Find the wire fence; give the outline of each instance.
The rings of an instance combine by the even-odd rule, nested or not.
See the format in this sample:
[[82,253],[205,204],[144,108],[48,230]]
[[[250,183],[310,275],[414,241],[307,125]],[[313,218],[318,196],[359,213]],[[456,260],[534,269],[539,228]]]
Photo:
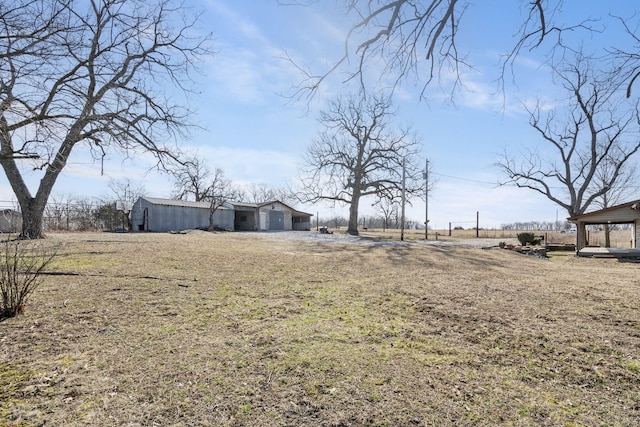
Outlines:
[[[49,202],[45,208],[43,219],[43,230],[48,231],[113,231],[130,229],[129,217],[122,211],[116,209],[116,202],[93,200],[76,200],[78,201],[55,202]],[[14,201],[0,201],[0,211],[2,215],[0,219],[0,225],[3,231],[18,231],[21,227],[21,215],[19,205]]]

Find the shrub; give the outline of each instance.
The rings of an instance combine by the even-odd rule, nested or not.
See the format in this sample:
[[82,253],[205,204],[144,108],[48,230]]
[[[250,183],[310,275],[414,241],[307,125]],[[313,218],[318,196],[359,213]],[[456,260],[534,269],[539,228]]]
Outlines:
[[4,318],[13,317],[23,311],[25,302],[40,284],[41,275],[44,269],[53,259],[56,251],[50,251],[42,247],[40,242],[33,242],[20,240],[12,241],[6,240],[0,256],[0,290],[1,296],[0,319]]
[[536,237],[534,233],[528,232],[525,232],[517,234],[517,238],[521,245],[526,246],[527,244],[536,245],[540,244],[540,239],[536,239]]

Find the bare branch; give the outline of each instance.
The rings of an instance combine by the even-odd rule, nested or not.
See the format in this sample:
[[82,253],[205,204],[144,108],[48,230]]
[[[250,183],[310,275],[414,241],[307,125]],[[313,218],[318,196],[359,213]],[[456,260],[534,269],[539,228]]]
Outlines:
[[386,65],[380,79],[389,76],[397,83],[412,76],[421,77],[422,60],[426,60],[430,70],[429,74],[425,79],[425,88],[435,76],[436,70],[450,66],[458,71],[460,65],[467,65],[455,47],[457,28],[464,6],[458,6],[458,0],[432,0],[424,2],[418,2],[410,0],[394,0],[379,2],[352,0],[347,3],[347,10],[359,18],[347,33],[342,54],[328,69],[319,74],[313,73],[297,64],[291,57],[285,58],[303,73],[303,79],[290,96],[295,99],[311,99],[325,80],[348,63],[351,56],[357,57],[357,65],[354,69],[346,70],[347,76],[343,81],[359,80],[361,88],[366,93],[365,72],[370,61],[383,60]]

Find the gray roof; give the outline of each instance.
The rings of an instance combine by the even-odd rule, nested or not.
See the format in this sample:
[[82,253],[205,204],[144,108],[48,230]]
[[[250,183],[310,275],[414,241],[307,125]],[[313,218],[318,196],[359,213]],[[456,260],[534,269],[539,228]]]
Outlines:
[[[170,199],[146,197],[142,197],[140,198],[146,200],[150,203],[157,205],[183,207],[190,207],[207,209],[211,206],[209,202],[199,202]],[[313,216],[313,214],[299,211],[278,200],[268,201],[270,202],[258,203],[238,202],[232,201],[228,201],[224,204],[232,206],[231,208],[223,206],[218,209],[226,209],[237,210],[245,208],[257,209],[271,204],[278,203],[289,209],[296,214],[306,216]]]
[[[209,202],[200,202],[190,201],[171,199],[158,198],[146,197],[140,197],[145,200],[151,203],[157,205],[169,206],[184,207],[190,207],[207,209],[211,206]],[[229,209],[223,206],[217,209]]]

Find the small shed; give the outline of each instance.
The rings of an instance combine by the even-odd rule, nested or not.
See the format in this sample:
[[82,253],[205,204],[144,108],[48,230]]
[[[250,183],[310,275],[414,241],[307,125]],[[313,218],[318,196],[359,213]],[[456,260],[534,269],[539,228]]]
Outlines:
[[22,216],[21,212],[11,209],[4,209],[0,211],[0,233],[16,233],[21,231],[22,227]]
[[[576,224],[576,249],[578,255],[589,256],[596,256],[595,253],[606,252],[612,256],[621,257],[627,256],[632,257],[640,256],[640,200],[633,201],[580,215],[567,219]],[[608,225],[619,224],[630,224],[632,229],[631,232],[631,246],[628,250],[622,249],[597,248],[600,250],[594,250],[588,247],[587,233],[586,229],[587,225]]]

